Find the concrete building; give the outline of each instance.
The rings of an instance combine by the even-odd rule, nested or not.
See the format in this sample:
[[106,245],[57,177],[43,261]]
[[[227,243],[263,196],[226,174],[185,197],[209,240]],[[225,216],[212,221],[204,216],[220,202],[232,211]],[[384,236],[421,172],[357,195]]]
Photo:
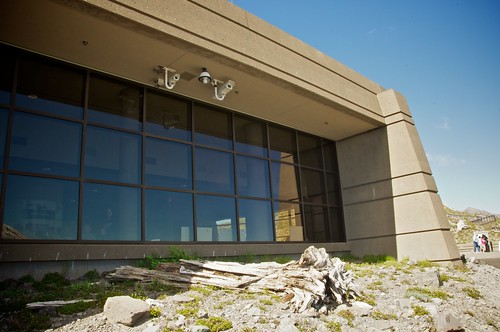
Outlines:
[[102,269],[153,254],[166,255],[172,245],[202,256],[297,254],[313,243],[333,253],[380,254],[443,262],[460,260],[426,156],[405,98],[394,90],[384,88],[280,30],[224,0],[172,0],[168,1],[96,0],[7,0],[0,2],[0,101],[1,223],[0,256],[1,278],[57,269],[72,277],[93,268]]

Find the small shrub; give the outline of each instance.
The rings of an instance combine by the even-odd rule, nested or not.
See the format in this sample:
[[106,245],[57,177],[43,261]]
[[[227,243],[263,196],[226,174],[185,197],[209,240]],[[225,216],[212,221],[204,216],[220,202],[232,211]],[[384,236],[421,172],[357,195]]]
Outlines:
[[196,320],[196,324],[201,325],[207,326],[210,330],[212,332],[216,332],[228,330],[232,328],[233,327],[232,322],[223,318],[219,317],[211,317],[207,319],[200,319]]
[[86,280],[90,282],[95,282],[99,280],[100,278],[100,274],[94,269],[95,270],[91,270],[85,273],[84,278]]
[[396,261],[396,259],[394,257],[386,255],[365,255],[362,260],[363,260],[364,263],[372,264],[376,264],[383,263],[389,261]]
[[347,320],[349,326],[354,327],[353,322],[355,318],[354,314],[351,311],[347,310],[340,310],[338,313],[339,316]]
[[150,316],[153,317],[160,317],[162,314],[162,312],[160,308],[155,306],[152,306],[150,309]]

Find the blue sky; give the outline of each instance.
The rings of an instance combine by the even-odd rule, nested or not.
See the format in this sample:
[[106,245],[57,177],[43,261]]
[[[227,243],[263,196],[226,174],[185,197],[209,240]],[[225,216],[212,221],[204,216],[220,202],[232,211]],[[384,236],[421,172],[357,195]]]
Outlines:
[[500,0],[417,0],[413,1],[385,0],[229,0],[234,4],[274,25],[383,86],[397,90],[406,97],[427,155],[443,204],[460,211],[472,207],[500,214]]

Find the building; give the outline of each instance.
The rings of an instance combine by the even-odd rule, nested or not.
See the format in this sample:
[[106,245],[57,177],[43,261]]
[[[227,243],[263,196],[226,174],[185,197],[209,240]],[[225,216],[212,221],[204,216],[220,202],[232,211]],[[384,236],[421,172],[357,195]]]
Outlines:
[[225,0],[116,1],[102,0],[8,0],[0,2],[0,104],[1,220],[0,259],[2,277],[57,269],[71,275],[154,254],[166,255],[172,245],[203,256],[297,254],[313,243],[333,253],[379,254],[447,262],[460,259],[432,174],[406,101],[400,93],[381,86]]

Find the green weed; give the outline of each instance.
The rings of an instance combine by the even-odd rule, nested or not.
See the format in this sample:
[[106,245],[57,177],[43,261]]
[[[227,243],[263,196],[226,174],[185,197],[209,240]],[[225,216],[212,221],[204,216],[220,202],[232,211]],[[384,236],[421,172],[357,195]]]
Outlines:
[[232,322],[223,318],[219,317],[211,317],[207,319],[200,319],[196,320],[196,324],[201,325],[207,326],[210,330],[210,332],[216,332],[228,330],[232,328],[233,327]]

